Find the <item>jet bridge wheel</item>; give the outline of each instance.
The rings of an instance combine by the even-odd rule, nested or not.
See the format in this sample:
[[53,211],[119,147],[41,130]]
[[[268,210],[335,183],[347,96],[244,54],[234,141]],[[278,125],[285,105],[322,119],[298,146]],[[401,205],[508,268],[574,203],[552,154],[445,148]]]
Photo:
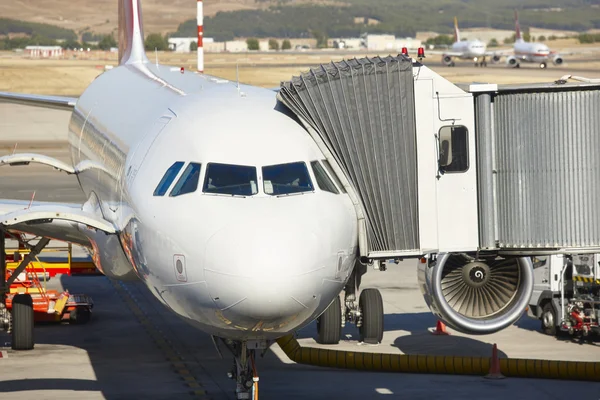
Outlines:
[[381,343],[383,337],[384,321],[383,303],[381,293],[376,289],[370,288],[362,290],[359,300],[359,306],[362,317],[362,321],[359,327],[360,341],[369,344],[376,344]]
[[338,344],[340,340],[341,332],[342,315],[341,312],[341,302],[339,296],[336,297],[323,314],[317,318],[318,343],[329,345]]
[[18,294],[14,296],[12,303],[12,349],[17,350],[30,350],[34,348],[34,339],[33,337],[34,321],[33,302],[30,294]]

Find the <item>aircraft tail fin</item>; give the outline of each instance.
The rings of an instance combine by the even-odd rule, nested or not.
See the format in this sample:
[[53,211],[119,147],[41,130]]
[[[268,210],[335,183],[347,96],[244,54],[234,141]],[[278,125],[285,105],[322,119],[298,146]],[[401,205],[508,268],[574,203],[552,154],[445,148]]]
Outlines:
[[458,26],[457,18],[455,16],[454,18],[454,38],[455,42],[460,42],[460,34]]
[[515,9],[514,13],[515,19],[515,41],[521,41],[522,39],[519,21],[518,18],[518,13],[516,9]]
[[119,65],[139,63],[147,63],[148,60],[145,54],[141,4],[141,0],[118,0],[118,19],[119,23],[118,30],[118,42],[119,50],[118,55]]

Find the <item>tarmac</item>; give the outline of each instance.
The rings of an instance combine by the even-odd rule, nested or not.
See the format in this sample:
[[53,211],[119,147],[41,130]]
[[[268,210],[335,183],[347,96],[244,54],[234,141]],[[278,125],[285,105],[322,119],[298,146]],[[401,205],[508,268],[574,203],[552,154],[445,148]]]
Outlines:
[[[222,359],[209,336],[187,325],[159,303],[141,283],[120,283],[101,276],[70,277],[61,276],[49,281],[49,288],[66,288],[72,293],[85,293],[94,299],[93,319],[86,325],[54,324],[37,325],[35,329],[36,346],[32,351],[16,352],[10,349],[8,334],[0,333],[0,396],[1,400],[34,398],[53,399],[233,399],[233,383],[225,376],[232,366],[232,359],[222,347]],[[590,361],[600,361],[600,347],[597,342],[588,343],[554,338],[541,333],[539,321],[524,316],[512,326],[498,333],[482,336],[464,335],[449,329],[450,336],[435,336],[430,333],[437,321],[427,307],[417,285],[415,260],[391,266],[386,272],[370,270],[363,279],[363,288],[374,287],[382,290],[385,314],[385,332],[383,342],[375,347],[357,343],[357,329],[351,325],[345,327],[342,342],[336,346],[320,346],[315,343],[316,329],[314,322],[297,332],[300,343],[305,346],[330,347],[337,349],[410,354],[473,356],[491,356],[492,344],[497,343],[500,357]],[[468,398],[505,399],[562,399],[573,396],[583,400],[600,400],[600,383],[511,378],[491,380],[473,376],[425,375],[347,371],[294,364],[275,343],[257,363],[261,399],[364,399],[394,398],[411,399],[461,399]],[[68,162],[70,157],[66,142],[68,113],[0,104],[0,155],[13,152],[14,141],[18,140],[17,151],[42,152]],[[0,198],[29,200],[34,190],[36,200],[79,202],[84,200],[75,178],[41,165],[0,168]]]

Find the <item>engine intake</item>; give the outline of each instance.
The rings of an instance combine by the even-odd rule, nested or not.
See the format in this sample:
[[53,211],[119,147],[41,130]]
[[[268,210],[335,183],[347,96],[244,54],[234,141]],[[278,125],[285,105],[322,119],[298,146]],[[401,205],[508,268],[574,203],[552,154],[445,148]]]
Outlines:
[[558,55],[553,58],[553,63],[556,65],[562,65],[563,63],[563,58],[560,56]]
[[467,334],[490,334],[501,330],[511,325],[521,317],[530,299],[533,288],[533,266],[530,257],[511,257],[481,256],[477,259],[465,253],[443,253],[438,255],[437,260],[419,264],[419,284],[426,302],[433,313],[441,320],[452,328]]

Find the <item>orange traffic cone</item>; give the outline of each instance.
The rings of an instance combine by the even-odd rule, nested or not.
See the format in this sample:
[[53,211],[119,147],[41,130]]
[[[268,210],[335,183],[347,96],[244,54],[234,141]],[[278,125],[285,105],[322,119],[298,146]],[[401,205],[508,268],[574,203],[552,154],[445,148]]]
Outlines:
[[495,344],[494,343],[493,347],[489,373],[485,376],[485,378],[492,379],[503,379],[506,377],[501,374],[499,359],[497,351],[497,345]]
[[432,332],[433,335],[450,335],[446,330],[446,325],[442,322],[438,320],[436,327],[437,328],[433,331]]

